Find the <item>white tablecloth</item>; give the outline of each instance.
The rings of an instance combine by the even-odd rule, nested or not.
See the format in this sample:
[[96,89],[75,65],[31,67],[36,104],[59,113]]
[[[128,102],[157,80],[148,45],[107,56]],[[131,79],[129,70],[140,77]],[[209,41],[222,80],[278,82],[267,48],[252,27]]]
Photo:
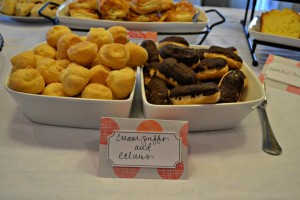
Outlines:
[[[300,133],[300,116],[299,95],[292,94],[278,89],[268,87],[269,104],[267,109],[272,127],[277,138],[283,149],[283,154],[279,156],[272,156],[262,151],[262,132],[258,112],[255,110],[234,129],[208,132],[190,133],[189,140],[189,153],[188,180],[176,181],[129,179],[106,179],[98,177],[98,164],[99,130],[70,128],[42,125],[31,122],[3,88],[5,78],[10,70],[10,59],[13,55],[30,48],[36,44],[45,40],[45,33],[52,25],[48,23],[37,24],[16,22],[6,17],[0,17],[0,32],[5,40],[5,45],[0,57],[0,117],[0,199],[8,200],[23,199],[90,199],[189,199],[252,199],[300,199],[300,193],[300,153],[299,149]],[[244,15],[244,10],[217,8],[226,18],[226,23],[213,28],[203,45],[236,46],[247,65],[251,65],[252,61],[240,22]],[[299,58],[299,53],[285,50],[259,46],[256,51],[260,63],[259,67],[252,68],[258,74],[268,54],[273,53],[280,56],[287,56],[294,59]],[[195,37],[188,40],[199,40]],[[211,21],[216,17],[210,16]]]

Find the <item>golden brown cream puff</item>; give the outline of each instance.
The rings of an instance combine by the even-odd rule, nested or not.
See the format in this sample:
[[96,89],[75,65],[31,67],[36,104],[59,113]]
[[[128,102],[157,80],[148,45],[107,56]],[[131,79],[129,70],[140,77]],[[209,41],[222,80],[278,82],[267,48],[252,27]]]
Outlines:
[[89,83],[83,90],[81,94],[82,99],[83,98],[100,99],[112,100],[113,99],[113,95],[111,89],[108,87],[102,84],[98,83]]
[[93,42],[93,43],[97,44],[98,48],[100,49],[103,45],[108,44],[113,42],[114,40],[112,33],[110,31],[106,30],[103,28],[94,28],[92,27],[87,34],[87,41]]
[[20,69],[14,72],[10,75],[9,83],[9,87],[13,90],[20,92],[35,94],[39,94],[43,91],[45,86],[45,82],[42,76],[37,69],[33,68],[23,68],[25,69]]
[[111,44],[106,44],[101,47],[99,51],[98,55],[100,59],[101,64],[111,69],[121,69],[125,67],[130,57],[129,51],[127,49],[124,45],[117,43],[109,43]]
[[57,47],[57,43],[60,37],[66,33],[70,33],[71,31],[71,29],[66,26],[62,25],[56,25],[52,27],[47,31],[46,36],[46,40],[49,45],[55,48]]
[[73,45],[67,50],[67,54],[70,61],[76,62],[84,66],[88,66],[93,60],[96,56],[98,51],[98,48],[96,44],[89,41],[83,41],[85,42],[80,42]]
[[132,42],[128,42],[130,43],[125,44],[125,48],[129,51],[129,59],[126,64],[126,66],[133,67],[133,68],[138,66],[142,66],[147,62],[148,58],[148,52],[144,48],[139,45]]

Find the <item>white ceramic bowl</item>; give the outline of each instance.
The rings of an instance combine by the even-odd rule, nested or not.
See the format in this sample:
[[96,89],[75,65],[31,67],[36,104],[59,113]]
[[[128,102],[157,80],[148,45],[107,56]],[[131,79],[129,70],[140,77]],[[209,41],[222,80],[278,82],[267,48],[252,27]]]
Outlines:
[[43,124],[61,126],[82,128],[99,129],[100,127],[100,117],[116,117],[125,118],[129,117],[135,90],[135,85],[128,99],[122,100],[100,100],[79,98],[69,97],[57,97],[24,93],[11,90],[8,86],[9,77],[7,77],[5,84],[5,88],[11,96],[18,104],[22,109],[24,113],[28,118],[34,122]]
[[[158,105],[150,104],[146,99],[144,83],[143,70],[141,70],[141,80],[140,78],[143,107],[143,113],[145,118],[155,119],[178,120],[187,120],[189,123],[189,132],[202,131],[217,130],[228,129],[236,127],[253,109],[263,101],[265,94],[261,84],[258,79],[254,72],[251,70],[249,66],[244,63],[242,69],[248,80],[248,85],[243,92],[241,98],[241,102],[231,103],[210,104],[194,105]],[[197,46],[193,46],[193,47],[197,48]]]

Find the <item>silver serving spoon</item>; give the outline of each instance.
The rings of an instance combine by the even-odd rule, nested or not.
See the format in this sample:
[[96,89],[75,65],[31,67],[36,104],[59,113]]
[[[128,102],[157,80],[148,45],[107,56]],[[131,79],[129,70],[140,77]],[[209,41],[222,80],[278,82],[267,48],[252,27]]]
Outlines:
[[264,82],[263,85],[265,92],[265,97],[263,101],[258,107],[261,113],[261,116],[263,128],[263,143],[262,147],[264,151],[272,155],[279,155],[282,153],[282,149],[276,139],[273,132],[270,124],[268,118],[266,110],[267,102],[266,91],[266,87]]
[[198,18],[200,15],[200,11],[196,11],[198,12],[196,13],[195,14],[192,18],[192,22],[198,22]]

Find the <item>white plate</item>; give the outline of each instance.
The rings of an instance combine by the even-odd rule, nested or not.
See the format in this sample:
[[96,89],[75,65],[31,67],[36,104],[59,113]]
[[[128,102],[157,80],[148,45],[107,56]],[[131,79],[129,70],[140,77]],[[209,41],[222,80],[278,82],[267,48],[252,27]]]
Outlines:
[[49,22],[49,20],[43,17],[28,17],[18,16],[6,15],[2,13],[0,13],[0,16],[3,16],[8,17],[16,21],[25,22],[31,22],[29,23],[38,22]]
[[[178,120],[185,120],[189,121],[189,132],[202,131],[217,130],[234,128],[245,118],[249,115],[253,109],[262,102],[265,95],[263,88],[257,77],[250,67],[244,63],[242,69],[248,80],[248,84],[243,92],[241,97],[240,102],[232,103],[209,104],[195,105],[157,105],[151,104],[147,101],[145,93],[144,83],[144,79],[143,74],[141,69],[141,82],[140,80],[143,105],[143,113],[145,118],[155,119]],[[203,46],[191,45],[192,48],[208,48]]]
[[92,27],[102,27],[107,29],[112,26],[116,26],[118,25],[123,26],[129,30],[146,31],[153,31],[163,33],[187,33],[185,32],[194,33],[198,33],[202,31],[208,23],[208,19],[204,11],[198,6],[196,6],[201,12],[200,16],[201,22],[140,22],[120,21],[104,20],[90,19],[74,18],[69,16],[67,11],[69,3],[75,0],[69,0],[59,6],[58,10],[56,15],[58,20],[61,25],[65,25],[73,29],[88,30]]
[[250,36],[258,40],[278,44],[286,45],[294,47],[300,47],[300,39],[296,39],[287,37],[268,34],[260,32],[260,19],[259,17],[255,17],[250,23],[248,27],[248,30],[250,34]]

